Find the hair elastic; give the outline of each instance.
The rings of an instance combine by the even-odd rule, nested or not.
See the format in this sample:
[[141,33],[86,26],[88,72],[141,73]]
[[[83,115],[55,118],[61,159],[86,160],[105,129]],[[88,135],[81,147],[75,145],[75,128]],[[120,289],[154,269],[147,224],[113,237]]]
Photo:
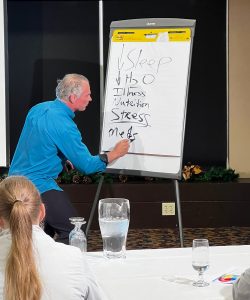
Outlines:
[[22,202],[22,200],[16,199],[13,203],[13,207],[15,204],[15,203],[20,202]]

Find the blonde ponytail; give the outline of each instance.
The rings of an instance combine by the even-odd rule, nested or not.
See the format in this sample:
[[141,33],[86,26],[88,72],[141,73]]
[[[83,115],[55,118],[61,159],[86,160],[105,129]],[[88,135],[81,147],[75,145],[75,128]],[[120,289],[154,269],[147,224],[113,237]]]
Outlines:
[[5,179],[0,185],[0,216],[8,222],[12,238],[12,242],[11,247],[6,264],[5,273],[4,294],[6,300],[41,300],[41,291],[42,291],[40,278],[37,269],[33,250],[32,237],[32,222],[37,218],[41,201],[40,196],[33,184],[24,177],[17,176],[13,176]]

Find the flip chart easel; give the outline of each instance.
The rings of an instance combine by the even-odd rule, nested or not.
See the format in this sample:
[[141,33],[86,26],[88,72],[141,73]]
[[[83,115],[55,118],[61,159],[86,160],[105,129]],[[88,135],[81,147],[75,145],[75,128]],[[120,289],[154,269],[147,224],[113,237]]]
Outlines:
[[101,152],[109,152],[117,141],[123,138],[129,139],[131,143],[129,153],[123,157],[108,165],[106,172],[112,173],[169,178],[175,180],[175,187],[181,246],[183,246],[183,239],[179,187],[178,181],[181,177],[186,111],[192,48],[195,25],[195,20],[175,19],[159,19],[140,19],[117,21],[111,23],[110,34],[109,55],[107,68],[102,127]]

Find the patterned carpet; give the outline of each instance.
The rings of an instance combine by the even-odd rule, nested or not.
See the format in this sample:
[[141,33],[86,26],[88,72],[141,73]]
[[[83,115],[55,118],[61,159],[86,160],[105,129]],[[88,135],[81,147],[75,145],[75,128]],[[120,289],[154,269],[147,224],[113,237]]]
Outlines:
[[[183,228],[184,242],[184,247],[191,247],[193,238],[208,238],[210,246],[229,245],[237,245],[250,244],[250,227],[223,227],[219,228]],[[130,229],[128,234],[127,243],[127,249],[142,249],[167,248],[180,247],[179,234],[178,229],[171,229]],[[88,237],[88,251],[98,251],[102,250],[102,242],[100,232],[99,230],[90,230]]]

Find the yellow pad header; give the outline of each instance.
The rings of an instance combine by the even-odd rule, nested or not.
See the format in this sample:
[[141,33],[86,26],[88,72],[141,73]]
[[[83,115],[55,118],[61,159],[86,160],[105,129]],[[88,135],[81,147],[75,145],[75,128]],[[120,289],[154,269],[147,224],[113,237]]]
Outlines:
[[113,31],[112,42],[179,42],[190,41],[191,39],[191,29],[189,28],[177,28],[165,29],[161,28],[159,29],[117,29]]

